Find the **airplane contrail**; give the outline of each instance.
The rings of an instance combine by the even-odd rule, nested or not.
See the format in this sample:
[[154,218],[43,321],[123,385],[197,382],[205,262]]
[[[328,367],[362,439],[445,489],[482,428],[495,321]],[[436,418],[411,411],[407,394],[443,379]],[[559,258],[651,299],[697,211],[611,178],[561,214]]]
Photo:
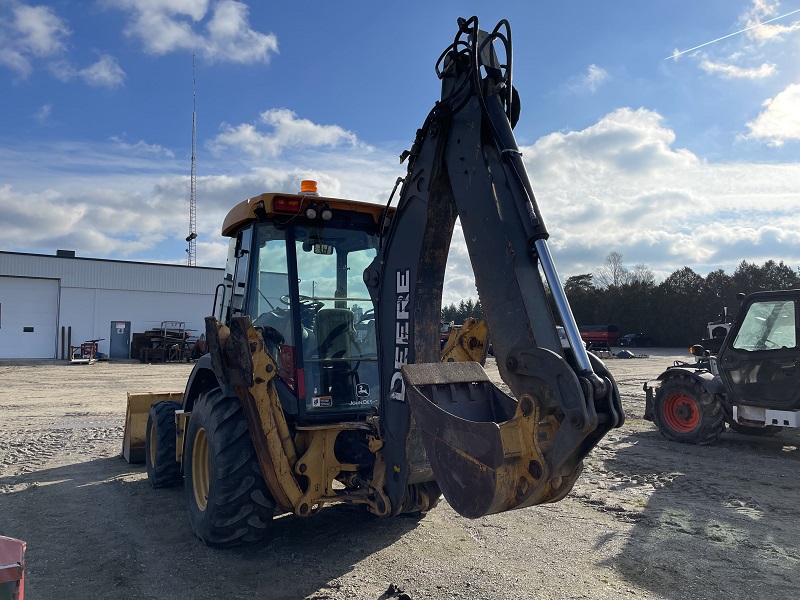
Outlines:
[[681,55],[733,36],[740,34],[760,26],[786,17],[796,13],[800,12],[800,8],[788,13],[773,18],[732,33],[726,35],[686,50],[672,54],[664,59],[665,60],[676,58]]

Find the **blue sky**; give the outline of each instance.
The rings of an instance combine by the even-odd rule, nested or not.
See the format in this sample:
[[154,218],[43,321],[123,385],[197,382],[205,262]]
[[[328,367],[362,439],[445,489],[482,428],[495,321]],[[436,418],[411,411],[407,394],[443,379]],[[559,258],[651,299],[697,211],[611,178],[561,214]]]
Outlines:
[[[661,277],[687,265],[702,274],[721,267],[731,272],[740,261],[782,260],[794,267],[800,265],[800,11],[800,0],[685,0],[546,3],[426,2],[270,3],[223,0],[105,0],[38,3],[19,0],[0,0],[0,221],[5,225],[1,250],[52,254],[57,249],[75,249],[79,256],[185,263],[192,118],[192,52],[196,57],[197,113],[197,265],[222,266],[226,244],[218,233],[225,212],[238,201],[266,191],[295,191],[303,178],[316,178],[323,194],[384,203],[397,176],[405,173],[398,160],[440,93],[433,64],[456,33],[456,17],[477,15],[486,29],[505,17],[511,24],[514,47],[514,82],[522,98],[522,115],[515,132],[551,234],[551,249],[562,278],[598,269],[610,251],[621,252],[628,267],[643,263]],[[445,301],[475,295],[464,241],[456,236],[451,251]],[[667,56],[745,30],[672,59]]]

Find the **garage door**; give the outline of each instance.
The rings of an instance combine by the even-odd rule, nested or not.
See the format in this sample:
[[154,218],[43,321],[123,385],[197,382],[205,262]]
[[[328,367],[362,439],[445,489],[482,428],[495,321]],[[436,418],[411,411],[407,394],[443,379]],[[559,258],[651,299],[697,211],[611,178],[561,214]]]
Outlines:
[[0,358],[56,358],[56,338],[58,303],[58,280],[9,277],[0,277]]

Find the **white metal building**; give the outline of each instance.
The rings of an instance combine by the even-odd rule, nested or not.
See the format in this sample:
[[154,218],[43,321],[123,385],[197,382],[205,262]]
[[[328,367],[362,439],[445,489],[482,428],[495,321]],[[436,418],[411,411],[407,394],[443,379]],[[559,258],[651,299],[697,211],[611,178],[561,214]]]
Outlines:
[[113,358],[129,357],[131,334],[157,328],[164,321],[182,321],[197,336],[205,330],[204,318],[212,312],[215,287],[222,282],[224,269],[74,257],[72,251],[58,251],[57,255],[49,255],[0,252],[0,358],[62,358],[62,345],[77,345],[88,340],[101,339],[97,350]]

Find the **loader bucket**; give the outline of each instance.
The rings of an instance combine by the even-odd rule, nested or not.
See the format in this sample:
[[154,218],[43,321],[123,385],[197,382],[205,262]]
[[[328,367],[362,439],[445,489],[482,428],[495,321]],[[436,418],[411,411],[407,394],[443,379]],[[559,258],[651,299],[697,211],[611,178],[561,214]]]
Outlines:
[[551,485],[548,469],[539,444],[539,408],[532,398],[524,395],[518,402],[494,386],[480,365],[473,362],[405,365],[402,370],[412,414],[421,434],[433,473],[448,503],[462,516],[473,518],[558,499],[565,493]]
[[161,401],[170,401],[182,404],[183,392],[155,392],[133,393],[128,392],[127,397],[127,402],[122,455],[128,463],[145,463],[145,449],[147,422],[150,407],[155,403]]

